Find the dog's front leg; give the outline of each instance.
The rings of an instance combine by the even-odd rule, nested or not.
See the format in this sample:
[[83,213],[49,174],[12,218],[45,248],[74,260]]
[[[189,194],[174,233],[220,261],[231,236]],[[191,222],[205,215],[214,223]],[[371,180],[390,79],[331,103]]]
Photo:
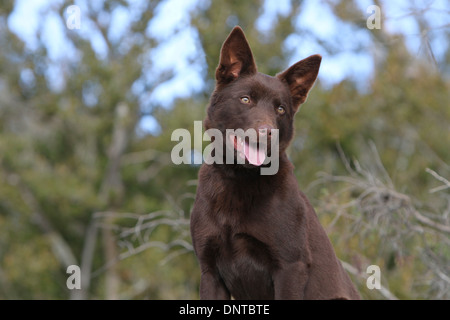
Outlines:
[[309,274],[307,265],[302,262],[298,261],[285,265],[276,271],[273,276],[275,296],[275,300],[299,300],[304,298],[304,292],[305,288],[308,278]]
[[205,300],[230,300],[230,294],[219,275],[215,274],[212,272],[203,272],[201,276],[200,285],[200,299]]

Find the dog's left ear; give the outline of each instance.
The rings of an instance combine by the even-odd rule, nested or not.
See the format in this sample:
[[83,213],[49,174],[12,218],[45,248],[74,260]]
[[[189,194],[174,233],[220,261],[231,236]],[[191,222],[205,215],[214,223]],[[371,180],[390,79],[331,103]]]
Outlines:
[[286,83],[289,87],[292,96],[293,106],[296,113],[300,105],[306,101],[308,93],[314,84],[318,74],[321,62],[322,57],[319,55],[313,55],[298,62],[283,72],[277,75],[278,79]]
[[257,71],[256,65],[250,48],[243,31],[239,26],[235,26],[223,44],[221,51],[219,64],[216,70],[216,79],[218,84],[226,84],[234,80],[243,75],[255,74]]

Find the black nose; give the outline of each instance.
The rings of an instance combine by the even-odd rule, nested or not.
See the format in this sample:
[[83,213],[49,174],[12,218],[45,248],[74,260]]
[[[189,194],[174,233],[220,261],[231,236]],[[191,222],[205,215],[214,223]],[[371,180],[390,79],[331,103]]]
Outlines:
[[258,129],[259,135],[264,136],[269,135],[267,136],[271,136],[271,130],[275,128],[271,125],[265,124],[258,127]]

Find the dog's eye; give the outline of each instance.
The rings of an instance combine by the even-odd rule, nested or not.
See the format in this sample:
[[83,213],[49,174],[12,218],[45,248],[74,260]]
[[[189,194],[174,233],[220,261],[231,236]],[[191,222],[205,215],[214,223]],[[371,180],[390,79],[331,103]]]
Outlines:
[[249,104],[250,102],[250,98],[246,96],[244,96],[240,98],[241,102],[245,104]]
[[279,106],[277,109],[277,112],[282,115],[283,114],[286,112],[284,107],[283,106]]

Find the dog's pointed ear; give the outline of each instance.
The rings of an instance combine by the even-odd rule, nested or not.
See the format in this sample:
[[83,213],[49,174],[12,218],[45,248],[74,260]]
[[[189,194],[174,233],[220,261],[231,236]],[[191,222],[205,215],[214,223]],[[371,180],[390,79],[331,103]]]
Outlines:
[[257,72],[256,65],[250,48],[243,31],[239,26],[235,26],[223,44],[221,51],[219,64],[216,70],[216,79],[218,84],[225,84],[230,82],[243,75],[253,74]]
[[319,55],[313,55],[300,61],[293,65],[283,72],[277,75],[278,79],[286,83],[289,87],[291,93],[294,109],[296,113],[300,105],[306,101],[308,93],[314,84],[318,74],[321,62],[322,57]]

